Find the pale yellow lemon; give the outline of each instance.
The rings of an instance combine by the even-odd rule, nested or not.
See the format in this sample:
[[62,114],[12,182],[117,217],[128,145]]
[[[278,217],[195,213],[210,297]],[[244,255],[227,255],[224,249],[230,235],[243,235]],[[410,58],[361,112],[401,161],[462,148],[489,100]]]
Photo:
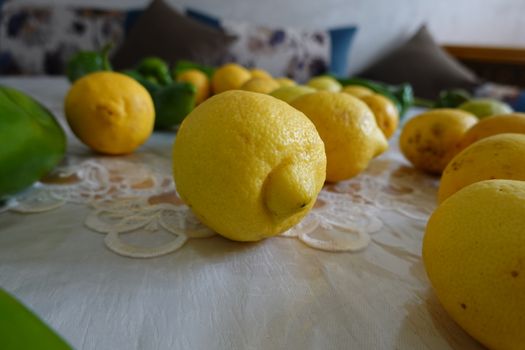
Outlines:
[[396,130],[398,126],[399,120],[399,113],[396,107],[392,101],[383,95],[372,93],[373,94],[363,95],[359,98],[371,109],[374,114],[377,123],[379,127],[388,139],[393,135]]
[[212,80],[212,87],[213,93],[217,94],[229,90],[238,89],[247,81],[252,77],[250,72],[245,68],[238,64],[234,63],[230,63],[224,65],[217,69],[213,75]]
[[290,86],[294,86],[298,84],[293,80],[289,78],[285,77],[279,77],[274,79],[281,87]]
[[329,76],[319,76],[311,79],[307,82],[307,85],[314,88],[318,90],[326,91],[337,92],[341,91],[342,87],[342,86],[338,81],[333,78]]
[[342,92],[348,93],[354,96],[359,98],[370,95],[374,94],[374,91],[366,87],[357,85],[348,85],[344,87],[343,86]]
[[253,68],[249,70],[252,78],[260,78],[273,79],[272,75],[270,73],[263,69],[257,68]]
[[239,89],[249,91],[267,94],[279,88],[279,84],[271,78],[259,78],[255,77],[257,78],[252,78],[244,83]]
[[490,179],[502,179],[525,180],[525,135],[521,134],[498,134],[480,140],[472,144],[454,157],[449,163],[442,174],[438,195],[439,202],[441,202],[462,188],[472,183]]
[[500,350],[523,349],[525,342],[525,213],[525,182],[512,180],[485,180],[465,187],[445,200],[432,215],[427,225],[423,241],[423,261],[428,277],[439,300],[450,316],[469,334],[490,349]]
[[385,151],[388,147],[387,140],[377,125],[374,115],[364,102],[348,94],[321,91],[303,95],[290,102],[292,106],[305,113],[315,125],[325,145],[327,160],[327,181],[333,182],[348,179],[362,172],[368,165],[371,159]]
[[440,174],[459,149],[459,143],[469,128],[473,126],[478,120],[474,115],[460,110],[442,108],[444,109],[435,109],[418,115],[409,120],[403,127],[400,137],[400,148],[405,157],[417,168],[430,173]]
[[155,114],[152,98],[146,89],[135,80],[123,74],[112,72],[97,72],[85,76],[75,82],[68,91],[65,101],[65,114],[68,123],[75,135],[85,144],[95,151],[106,154],[117,155],[131,153],[148,139],[153,130]]
[[200,220],[221,235],[236,241],[255,241],[281,233],[299,222],[313,206],[325,180],[326,168],[326,157],[323,143],[312,122],[303,114],[286,103],[268,95],[238,90],[234,90],[215,95],[197,107],[186,117],[177,134],[173,150],[173,169],[177,192]]
[[525,134],[525,113],[513,113],[509,114],[505,114],[493,116],[482,119],[466,132],[460,143],[460,151],[476,141],[492,135],[503,133],[518,133]]
[[490,116],[503,114],[512,113],[513,109],[506,103],[502,101],[490,98],[475,98],[467,101],[456,107],[471,113],[475,115],[480,119],[482,119]]
[[195,69],[190,69],[183,72],[177,76],[176,80],[182,82],[187,82],[193,84],[196,88],[195,103],[200,104],[209,97],[211,93],[211,89],[210,82],[207,76],[202,71]]
[[271,92],[270,95],[286,102],[289,103],[299,96],[318,91],[312,87],[301,85],[296,85],[294,86],[287,86],[281,87]]

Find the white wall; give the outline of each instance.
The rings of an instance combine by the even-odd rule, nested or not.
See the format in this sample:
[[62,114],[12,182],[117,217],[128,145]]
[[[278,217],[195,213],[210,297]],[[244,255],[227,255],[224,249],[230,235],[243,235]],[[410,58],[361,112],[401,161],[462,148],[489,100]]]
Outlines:
[[[350,24],[359,25],[359,30],[352,48],[350,60],[351,72],[358,71],[404,40],[423,23],[428,23],[431,31],[440,43],[454,43],[498,46],[525,47],[525,0],[358,0],[166,0],[179,8],[190,6],[224,18],[257,22],[261,24],[296,26],[307,28],[325,28]],[[147,5],[148,0],[18,0],[16,2],[47,3],[61,3],[107,7],[139,7]]]

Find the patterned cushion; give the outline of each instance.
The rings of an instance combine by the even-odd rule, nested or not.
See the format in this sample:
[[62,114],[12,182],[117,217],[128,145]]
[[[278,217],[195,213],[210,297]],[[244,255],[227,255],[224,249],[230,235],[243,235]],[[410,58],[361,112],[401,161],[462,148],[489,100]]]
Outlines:
[[268,70],[273,76],[287,76],[299,81],[304,81],[313,76],[328,72],[340,76],[345,76],[348,69],[348,56],[350,46],[357,28],[353,26],[339,28],[332,30],[306,30],[294,28],[281,28],[258,25],[230,20],[221,20],[197,10],[187,9],[186,14],[190,17],[208,25],[221,28],[226,34],[234,36],[236,40],[230,47],[228,60],[237,62],[248,67],[258,67]]
[[329,64],[330,54],[330,44],[328,32],[319,31],[303,31],[291,28],[270,28],[262,26],[254,26],[248,23],[229,21],[222,21],[222,27],[226,33],[237,38],[230,47],[228,61],[234,61],[248,67],[257,67],[267,69],[273,76],[287,76],[299,81],[305,81],[311,76],[325,73]]
[[125,35],[126,26],[136,14],[135,12],[112,11],[54,5],[36,5],[18,4],[13,1],[9,1],[3,5],[0,14],[0,74],[63,74],[67,60],[78,50],[98,50],[111,41],[115,47],[121,43]]

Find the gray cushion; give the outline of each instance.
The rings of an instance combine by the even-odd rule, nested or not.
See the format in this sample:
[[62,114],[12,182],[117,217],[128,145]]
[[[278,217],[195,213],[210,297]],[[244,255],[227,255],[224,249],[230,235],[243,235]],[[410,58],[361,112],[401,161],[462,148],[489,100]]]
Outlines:
[[172,7],[161,0],[154,0],[137,20],[130,30],[129,34],[122,45],[115,54],[112,61],[116,69],[131,68],[146,56],[157,56],[172,64],[178,60],[183,59],[191,60],[197,63],[212,65],[220,64],[226,53],[229,45],[233,39],[221,31],[202,24],[179,13]]
[[470,90],[478,84],[479,80],[476,75],[443,50],[435,41],[426,27],[422,26],[413,37],[403,45],[373,64],[357,75],[361,77],[393,84],[398,84],[408,82],[414,87],[415,96],[432,99],[436,98],[441,90],[453,88],[462,88]]

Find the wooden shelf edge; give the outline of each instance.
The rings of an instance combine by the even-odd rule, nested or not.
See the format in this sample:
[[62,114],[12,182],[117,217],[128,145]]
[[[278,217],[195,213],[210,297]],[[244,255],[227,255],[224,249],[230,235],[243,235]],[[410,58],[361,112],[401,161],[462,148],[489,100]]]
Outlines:
[[462,61],[483,62],[487,63],[519,65],[525,65],[525,48],[490,47],[476,46],[450,45],[443,45],[442,47],[452,56]]

